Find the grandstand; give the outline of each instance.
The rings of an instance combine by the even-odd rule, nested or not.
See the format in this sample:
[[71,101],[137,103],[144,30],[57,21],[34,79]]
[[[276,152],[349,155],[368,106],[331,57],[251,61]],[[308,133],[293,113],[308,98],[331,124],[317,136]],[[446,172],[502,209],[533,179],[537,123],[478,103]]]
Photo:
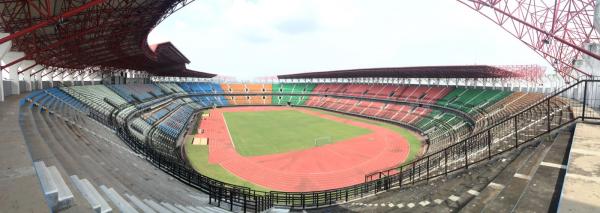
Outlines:
[[[598,146],[590,141],[596,140],[598,127],[588,124],[598,121],[600,81],[594,79],[594,64],[600,57],[595,52],[597,37],[587,37],[585,41],[567,40],[545,31],[553,39],[529,43],[562,46],[549,52],[534,45],[530,46],[552,61],[561,79],[544,76],[539,66],[494,66],[488,65],[397,67],[309,72],[281,75],[274,79],[240,82],[185,68],[190,61],[170,42],[145,46],[148,31],[190,1],[160,1],[0,2],[4,12],[0,27],[5,32],[0,39],[2,66],[10,75],[6,81],[0,76],[0,132],[6,141],[2,143],[2,176],[0,183],[4,195],[0,207],[8,212],[252,212],[307,210],[316,212],[475,211],[555,211],[559,208],[595,209],[593,200],[583,204],[572,201],[597,192],[597,174],[582,172],[587,165],[597,166]],[[292,110],[305,116],[321,115],[320,120],[312,117],[304,125],[325,120],[362,133],[347,134],[360,141],[334,141],[330,135],[313,135],[302,148],[253,156],[231,160],[213,153],[236,153],[235,142],[222,143],[220,134],[232,141],[231,132],[220,110],[249,110],[263,109]],[[286,154],[303,154],[315,151],[300,169],[288,173],[283,167],[292,167],[297,159],[286,159]],[[406,134],[401,137],[390,130],[378,142],[369,131],[376,127],[395,129]],[[407,157],[403,159],[390,159],[383,167],[370,160],[382,153]],[[187,146],[194,143],[195,136],[205,137],[198,146],[205,156],[191,156]],[[458,1],[491,18],[481,7],[499,10],[496,2],[482,5]],[[328,160],[339,164],[344,159],[355,160],[364,167],[337,167],[322,163]],[[284,131],[298,131],[293,118],[287,117],[277,126],[291,126]],[[256,162],[268,162],[280,167],[259,167]],[[366,144],[362,149],[338,144]],[[115,8],[126,12],[105,13],[107,8]],[[267,148],[269,143],[285,143],[285,141],[262,140]],[[221,129],[199,129],[209,123]],[[206,158],[203,165],[193,161],[194,157]],[[584,11],[593,11],[594,3],[589,3]],[[360,123],[372,129],[362,129],[352,123]],[[260,184],[250,181],[265,176]],[[250,175],[243,177],[233,169]],[[327,138],[320,145],[317,138]],[[27,10],[10,10],[21,6]],[[305,168],[319,167],[317,172]],[[269,122],[264,116],[259,122]],[[141,29],[126,31],[134,26]]]

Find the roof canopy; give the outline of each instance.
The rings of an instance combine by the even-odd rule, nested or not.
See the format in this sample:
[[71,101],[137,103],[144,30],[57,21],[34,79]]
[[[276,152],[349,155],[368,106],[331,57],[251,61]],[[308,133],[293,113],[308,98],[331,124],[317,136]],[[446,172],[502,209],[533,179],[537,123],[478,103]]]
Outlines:
[[153,45],[150,45],[151,55],[138,54],[133,56],[120,58],[106,63],[104,66],[110,66],[118,68],[141,70],[145,70],[157,76],[188,77],[211,78],[217,75],[215,74],[206,73],[190,70],[186,68],[186,64],[190,62],[172,43],[167,42]]
[[6,1],[0,2],[0,12],[3,17],[0,21],[0,31],[11,34],[12,50],[24,52],[26,56],[20,60],[33,60],[38,64],[50,67],[57,67],[71,69],[83,69],[87,67],[104,67],[103,71],[110,71],[120,69],[143,70],[155,75],[172,76],[206,77],[215,75],[204,73],[196,73],[185,68],[185,64],[190,62],[171,43],[160,44],[153,48],[148,47],[146,40],[148,33],[162,20],[192,0],[133,0],[129,1],[115,0],[97,0],[87,1],[65,0],[53,1]]
[[326,71],[301,73],[284,75],[278,75],[278,79],[293,79],[316,78],[349,78],[372,77],[401,78],[496,78],[519,77],[523,77],[523,74],[492,66],[478,65],[471,66],[434,66],[412,67],[377,68]]

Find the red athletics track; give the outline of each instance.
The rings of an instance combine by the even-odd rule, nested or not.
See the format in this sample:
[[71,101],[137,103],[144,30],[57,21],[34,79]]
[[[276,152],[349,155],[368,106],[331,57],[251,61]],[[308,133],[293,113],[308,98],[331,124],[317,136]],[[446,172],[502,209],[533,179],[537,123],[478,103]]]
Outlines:
[[222,112],[230,111],[290,110],[286,107],[251,107],[221,108],[212,110],[209,118],[201,122],[200,128],[204,129],[203,137],[209,137],[209,162],[219,164],[224,168],[239,177],[253,183],[274,190],[293,192],[312,191],[343,187],[363,182],[365,174],[377,170],[394,166],[402,162],[408,157],[409,145],[406,139],[394,132],[385,128],[370,124],[342,118],[301,108],[292,108],[298,111],[328,119],[370,129],[372,133],[339,142],[305,150],[261,156],[247,157],[239,155],[235,149],[228,132]]

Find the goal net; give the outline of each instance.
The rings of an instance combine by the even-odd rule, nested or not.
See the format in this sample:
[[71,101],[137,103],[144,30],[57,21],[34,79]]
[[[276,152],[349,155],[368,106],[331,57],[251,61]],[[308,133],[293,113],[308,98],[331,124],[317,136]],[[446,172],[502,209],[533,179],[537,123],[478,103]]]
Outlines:
[[320,146],[331,143],[331,136],[321,136],[323,137],[318,137],[314,139],[314,145],[315,147]]

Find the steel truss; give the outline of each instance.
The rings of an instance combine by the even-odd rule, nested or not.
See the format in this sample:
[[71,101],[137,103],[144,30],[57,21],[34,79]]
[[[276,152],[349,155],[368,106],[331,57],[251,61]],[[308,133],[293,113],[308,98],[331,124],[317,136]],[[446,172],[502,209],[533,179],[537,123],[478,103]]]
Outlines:
[[591,74],[576,67],[576,61],[586,54],[600,61],[600,56],[584,48],[585,43],[599,42],[599,34],[594,28],[593,23],[596,0],[480,0],[456,0],[459,2],[478,12],[495,23],[534,50],[549,62],[563,78],[567,82],[592,76]]
[[111,72],[128,68],[110,66],[115,60],[140,55],[153,55],[148,60],[156,60],[155,53],[147,51],[146,36],[159,23],[174,12],[194,1],[194,0],[93,0],[86,1],[74,0],[60,0],[56,1],[44,0],[16,0],[12,1],[0,1],[0,31],[10,33],[5,37],[0,39],[0,44],[12,40],[12,51],[24,52],[25,56],[7,64],[1,67],[3,69],[24,60],[34,60],[37,64],[47,67],[60,67],[64,68],[82,70],[88,67],[100,66],[104,67],[103,71]]

